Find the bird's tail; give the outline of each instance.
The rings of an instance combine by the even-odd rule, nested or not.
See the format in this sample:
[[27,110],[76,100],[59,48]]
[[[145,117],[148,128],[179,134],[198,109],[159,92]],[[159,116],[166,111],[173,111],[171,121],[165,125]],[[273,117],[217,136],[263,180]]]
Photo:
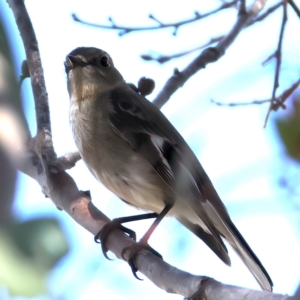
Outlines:
[[207,214],[217,230],[223,238],[224,237],[228,241],[240,257],[253,275],[263,290],[270,291],[271,293],[272,289],[273,283],[269,275],[260,261],[233,223],[228,215],[226,216],[223,212],[222,217],[214,208],[212,204],[208,200],[203,206]]
[[269,275],[264,267],[258,258],[252,250],[238,230],[232,222],[228,223],[228,221],[226,225],[227,231],[225,237],[246,265],[257,281],[263,290],[272,291],[273,283]]

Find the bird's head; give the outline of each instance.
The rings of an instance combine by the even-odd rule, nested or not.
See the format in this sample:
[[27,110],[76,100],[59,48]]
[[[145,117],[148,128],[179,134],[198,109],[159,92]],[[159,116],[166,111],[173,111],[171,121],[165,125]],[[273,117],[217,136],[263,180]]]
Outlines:
[[70,97],[73,101],[81,101],[94,96],[112,89],[120,84],[124,83],[124,80],[122,76],[114,66],[113,62],[108,53],[100,49],[92,47],[79,47],[72,51],[66,56],[65,65],[65,70],[67,74],[68,84],[68,89]]

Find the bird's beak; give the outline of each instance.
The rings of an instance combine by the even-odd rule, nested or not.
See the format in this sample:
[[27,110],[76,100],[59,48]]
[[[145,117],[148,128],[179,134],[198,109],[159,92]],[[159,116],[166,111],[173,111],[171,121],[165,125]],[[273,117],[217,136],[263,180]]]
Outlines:
[[66,72],[68,73],[71,69],[73,69],[78,66],[82,67],[88,64],[79,57],[70,55],[68,56],[67,57],[65,63]]
[[80,57],[70,55],[67,57],[67,61],[68,59],[73,65],[73,67],[77,65],[80,66],[82,66],[86,65],[86,61],[85,63]]

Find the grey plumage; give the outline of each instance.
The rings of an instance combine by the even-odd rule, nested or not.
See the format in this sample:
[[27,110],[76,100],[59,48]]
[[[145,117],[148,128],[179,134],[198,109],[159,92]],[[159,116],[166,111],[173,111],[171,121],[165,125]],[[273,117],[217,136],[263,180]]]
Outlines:
[[160,213],[167,204],[174,205],[168,215],[173,216],[186,227],[205,242],[226,264],[230,265],[230,259],[225,245],[221,238],[226,239],[239,255],[264,290],[272,291],[272,281],[261,263],[232,222],[225,207],[204,170],[195,155],[181,136],[168,120],[152,103],[128,86],[121,75],[114,66],[110,56],[105,52],[96,48],[87,48],[81,47],[72,51],[66,58],[66,71],[68,75],[68,89],[71,101],[70,118],[76,144],[83,159],[93,175],[110,190],[125,201],[143,210]]

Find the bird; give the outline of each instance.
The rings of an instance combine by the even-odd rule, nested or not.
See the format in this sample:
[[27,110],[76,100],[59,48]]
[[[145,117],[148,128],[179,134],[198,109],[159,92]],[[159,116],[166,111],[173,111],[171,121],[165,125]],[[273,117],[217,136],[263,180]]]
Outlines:
[[[175,217],[179,222],[199,238],[226,264],[230,266],[230,258],[223,239],[230,244],[248,268],[263,290],[272,291],[273,283],[265,268],[245,240],[232,221],[226,208],[205,171],[194,153],[180,134],[160,110],[135,88],[128,84],[120,73],[115,67],[112,59],[108,53],[95,47],[77,47],[66,56],[65,69],[67,76],[67,86],[70,99],[70,121],[75,142],[82,158],[90,172],[108,189],[125,202],[148,213],[137,216],[118,218],[108,223],[107,230],[99,231],[99,237],[103,245],[110,230],[120,228],[135,239],[135,233],[121,224],[148,218],[156,219],[137,245],[146,248],[161,257],[147,242],[155,229],[165,216]],[[132,250],[129,258],[134,274],[137,270],[133,260],[138,248]],[[108,251],[102,246],[103,252]]]

